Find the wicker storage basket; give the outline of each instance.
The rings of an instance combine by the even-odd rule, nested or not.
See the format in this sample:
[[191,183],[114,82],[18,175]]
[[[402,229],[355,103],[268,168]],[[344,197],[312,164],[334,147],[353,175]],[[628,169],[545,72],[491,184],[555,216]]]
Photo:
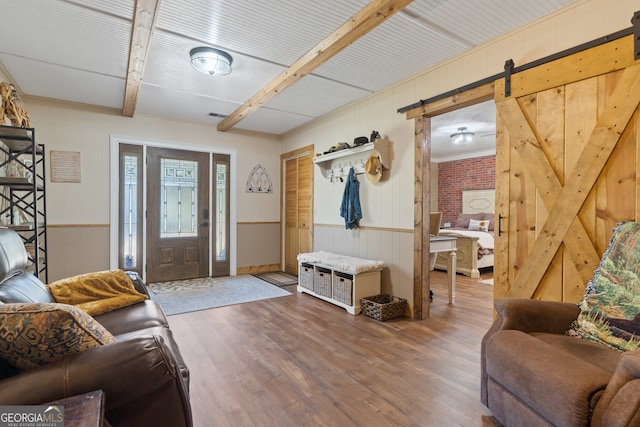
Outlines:
[[319,267],[316,267],[314,274],[313,285],[313,289],[316,294],[321,295],[327,297],[332,297],[331,272],[331,270]]
[[352,305],[353,297],[352,299],[353,276],[343,273],[336,272],[333,283],[333,296],[332,298],[340,302],[348,305]]
[[362,313],[370,317],[380,321],[401,317],[404,315],[407,300],[402,298],[392,296],[384,294],[361,298],[361,305]]
[[314,290],[314,270],[313,265],[304,263],[302,263],[299,273],[299,282],[300,286],[310,290]]

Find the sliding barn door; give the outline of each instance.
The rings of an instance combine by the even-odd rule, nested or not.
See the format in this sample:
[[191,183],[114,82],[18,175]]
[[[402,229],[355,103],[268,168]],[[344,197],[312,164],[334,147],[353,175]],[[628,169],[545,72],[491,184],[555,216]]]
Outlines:
[[505,79],[496,82],[497,131],[496,164],[496,215],[500,215],[500,236],[496,228],[495,281],[496,298],[507,296],[573,302],[579,301],[584,294],[586,284],[593,275],[617,221],[639,220],[640,190],[640,162],[638,130],[638,106],[640,99],[640,64],[633,59],[633,37],[628,36],[511,76],[510,95],[505,97]]

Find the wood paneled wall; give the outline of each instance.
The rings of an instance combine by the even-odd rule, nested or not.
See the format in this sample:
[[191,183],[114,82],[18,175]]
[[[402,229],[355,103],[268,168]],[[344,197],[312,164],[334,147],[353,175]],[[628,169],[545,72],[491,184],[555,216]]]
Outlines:
[[280,226],[280,222],[266,222],[262,223],[237,223],[237,242],[238,246],[237,259],[237,272],[240,274],[258,271],[272,271],[281,269]]
[[322,250],[366,259],[379,260],[384,262],[385,266],[382,272],[381,282],[382,292],[407,299],[408,303],[408,308],[405,315],[411,317],[413,312],[413,230],[394,229],[370,227],[363,227],[353,230],[347,230],[343,226],[320,224],[314,224],[314,251]]

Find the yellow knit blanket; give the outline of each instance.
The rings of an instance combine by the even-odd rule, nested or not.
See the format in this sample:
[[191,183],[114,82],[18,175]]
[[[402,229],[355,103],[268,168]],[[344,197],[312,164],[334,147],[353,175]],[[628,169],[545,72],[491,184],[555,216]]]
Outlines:
[[129,278],[123,270],[109,270],[70,277],[46,285],[56,302],[76,306],[92,316],[101,314],[134,304],[147,299],[146,295],[138,292]]

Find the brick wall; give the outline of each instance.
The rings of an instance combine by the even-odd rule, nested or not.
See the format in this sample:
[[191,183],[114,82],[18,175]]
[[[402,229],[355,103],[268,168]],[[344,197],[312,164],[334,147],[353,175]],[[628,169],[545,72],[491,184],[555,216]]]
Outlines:
[[495,188],[495,155],[481,157],[447,162],[442,162],[438,164],[438,210],[443,212],[442,223],[449,222],[454,224],[458,214],[462,212],[462,190],[470,190],[491,189]]

